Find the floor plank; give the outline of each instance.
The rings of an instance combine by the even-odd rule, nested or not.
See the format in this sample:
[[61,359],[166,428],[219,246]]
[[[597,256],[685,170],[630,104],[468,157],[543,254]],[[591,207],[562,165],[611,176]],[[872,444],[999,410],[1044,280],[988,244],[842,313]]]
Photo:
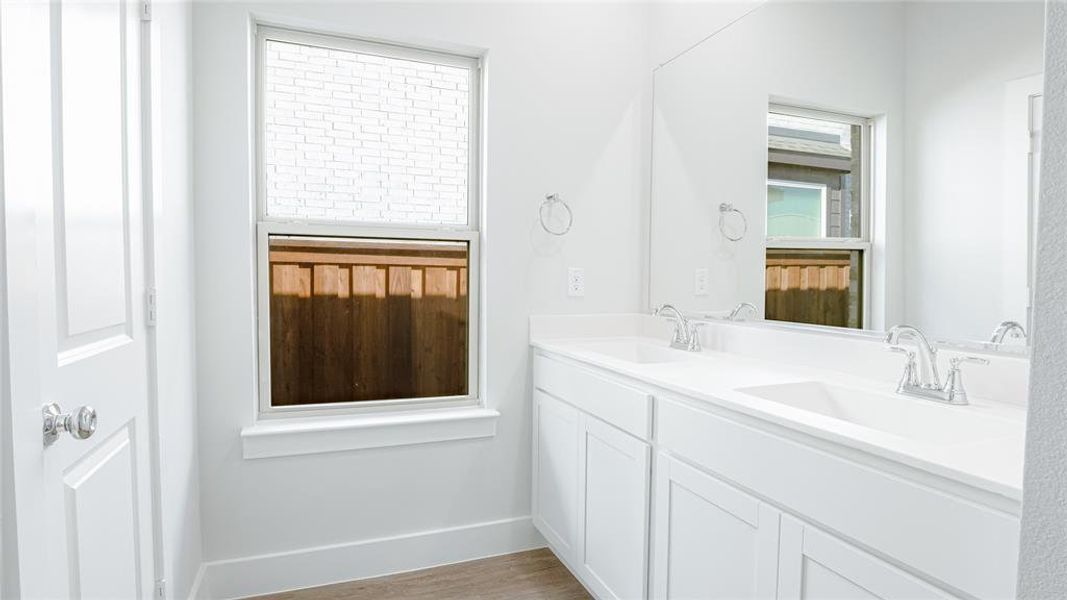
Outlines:
[[581,585],[547,548],[371,579],[262,596],[256,600],[463,600],[472,599],[497,600],[590,600],[590,596]]

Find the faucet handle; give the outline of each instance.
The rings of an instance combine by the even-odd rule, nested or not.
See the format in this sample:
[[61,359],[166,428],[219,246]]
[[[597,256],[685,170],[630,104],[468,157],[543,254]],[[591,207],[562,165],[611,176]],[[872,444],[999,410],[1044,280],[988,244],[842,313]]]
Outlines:
[[898,394],[909,388],[913,388],[919,385],[915,352],[903,346],[893,344],[885,346],[887,351],[904,354],[906,359],[905,367],[897,387]]
[[890,352],[904,354],[906,358],[907,363],[910,367],[914,367],[916,355],[915,351],[903,346],[897,345],[887,345],[885,349]]
[[950,359],[950,365],[952,370],[958,370],[961,364],[966,363],[971,363],[985,365],[991,364],[988,359],[975,356],[960,356],[958,357],[954,357]]
[[687,350],[694,352],[699,352],[702,350],[699,333],[699,329],[708,325],[708,323],[703,321],[689,321],[689,328],[688,332],[689,338]]
[[947,402],[956,405],[965,405],[969,403],[966,391],[963,384],[962,376],[960,365],[964,363],[989,364],[989,360],[984,358],[973,356],[961,356],[950,358],[950,364],[951,368],[948,375],[944,391],[947,397]]

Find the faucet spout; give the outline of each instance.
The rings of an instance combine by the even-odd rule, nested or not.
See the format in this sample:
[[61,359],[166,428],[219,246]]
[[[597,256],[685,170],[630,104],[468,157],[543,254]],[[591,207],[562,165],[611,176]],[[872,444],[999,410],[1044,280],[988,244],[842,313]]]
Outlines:
[[893,327],[888,331],[884,340],[888,346],[898,346],[902,339],[910,339],[915,343],[919,361],[919,384],[922,388],[931,389],[941,389],[941,383],[937,368],[937,353],[924,334],[917,328],[907,325],[898,325]]
[[748,302],[741,302],[734,307],[727,318],[729,321],[741,321],[746,320],[744,313],[749,312],[754,317],[759,314],[756,306]]
[[[702,322],[692,322],[688,319],[675,307],[669,304],[664,304],[653,310],[653,315],[665,317],[675,322],[674,333],[670,344],[672,348],[680,349],[692,352],[701,352],[701,347],[700,337],[696,329],[706,324]],[[671,313],[670,316],[663,313]]]
[[1015,321],[1004,321],[998,325],[992,334],[990,341],[995,344],[1001,344],[1008,338],[1019,340],[1025,340],[1027,336],[1025,328],[1019,323]]

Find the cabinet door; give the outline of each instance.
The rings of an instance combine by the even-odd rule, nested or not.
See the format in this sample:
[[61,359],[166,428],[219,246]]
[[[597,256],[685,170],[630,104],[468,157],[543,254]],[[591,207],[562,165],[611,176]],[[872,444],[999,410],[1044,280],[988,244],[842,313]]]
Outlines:
[[534,393],[533,504],[533,522],[559,556],[567,562],[574,559],[578,528],[578,493],[579,471],[578,445],[580,438],[580,413],[573,407],[535,389]]
[[648,444],[588,415],[582,415],[582,441],[579,449],[582,481],[579,503],[582,508],[582,517],[579,522],[582,578],[600,600],[614,599],[635,600],[646,598],[647,590],[647,565],[650,464],[650,448]]
[[787,517],[782,520],[780,552],[779,600],[866,600],[870,599],[891,600],[946,599],[954,596],[828,534],[802,522]]
[[654,541],[654,596],[660,600],[729,600],[759,598],[774,599],[777,580],[778,545],[780,513],[771,507],[729,485],[661,452],[657,457]]

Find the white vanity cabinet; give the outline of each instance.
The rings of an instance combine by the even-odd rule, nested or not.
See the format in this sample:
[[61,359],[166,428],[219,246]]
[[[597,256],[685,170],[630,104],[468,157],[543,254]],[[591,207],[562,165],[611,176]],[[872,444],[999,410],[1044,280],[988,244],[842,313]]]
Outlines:
[[922,470],[843,447],[721,407],[575,361],[538,352],[534,358],[533,522],[562,560],[598,599],[714,600],[765,599],[778,600],[968,598],[999,600],[1013,598],[1019,532],[1018,507],[1006,498]]
[[777,588],[780,513],[772,507],[664,453],[659,453],[656,465],[653,571],[653,595],[658,600],[732,600],[744,598],[773,600]]
[[638,600],[647,596],[650,502],[651,448],[646,436],[651,429],[649,395],[540,356],[535,362],[533,482],[533,521],[556,553],[599,599]]

